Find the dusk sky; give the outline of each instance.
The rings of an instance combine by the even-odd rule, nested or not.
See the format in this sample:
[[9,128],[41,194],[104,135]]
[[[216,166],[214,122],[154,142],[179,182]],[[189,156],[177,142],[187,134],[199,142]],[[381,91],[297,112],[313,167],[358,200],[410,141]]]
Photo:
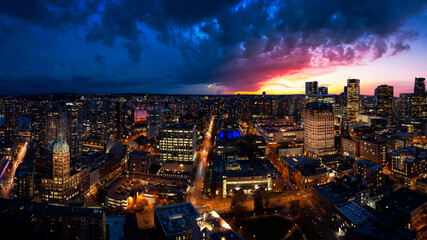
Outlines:
[[394,85],[395,96],[402,92],[413,92],[414,77],[427,77],[427,1],[411,0],[321,0],[264,1],[206,0],[111,0],[107,1],[47,0],[3,0],[0,4],[0,94],[68,92],[85,93],[160,93],[205,94],[256,93],[284,94],[303,93],[305,81],[318,81],[320,86],[329,86],[329,93],[340,94],[348,77],[361,79],[362,94],[372,95],[376,86],[383,84]]

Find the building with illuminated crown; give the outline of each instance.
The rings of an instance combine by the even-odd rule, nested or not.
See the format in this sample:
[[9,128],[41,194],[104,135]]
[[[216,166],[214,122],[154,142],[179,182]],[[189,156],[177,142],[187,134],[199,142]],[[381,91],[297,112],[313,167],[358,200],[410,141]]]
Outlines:
[[83,181],[84,183],[85,175],[89,174],[88,170],[76,173],[72,175],[70,168],[70,152],[69,147],[60,131],[57,138],[52,145],[52,160],[53,158],[52,175],[50,178],[42,178],[42,189],[41,194],[42,198],[42,202],[65,203],[70,200],[77,197],[85,191]]

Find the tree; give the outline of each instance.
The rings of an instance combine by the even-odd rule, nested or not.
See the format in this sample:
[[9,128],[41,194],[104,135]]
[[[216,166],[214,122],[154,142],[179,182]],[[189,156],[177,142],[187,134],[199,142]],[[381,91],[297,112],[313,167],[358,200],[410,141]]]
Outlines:
[[246,197],[242,189],[239,190],[235,191],[234,192],[231,201],[230,208],[233,214],[240,215],[242,214],[246,211],[246,207],[245,203],[246,201]]
[[285,182],[285,183],[289,183],[290,179],[289,172],[290,171],[286,168],[285,167],[282,173],[282,176]]
[[269,203],[269,198],[268,191],[265,191],[263,188],[262,191],[261,191],[264,203],[264,208],[268,209]]
[[205,173],[203,184],[204,188],[204,192],[208,194],[211,192],[211,178],[212,170],[210,167]]
[[264,207],[263,206],[262,196],[261,191],[257,191],[255,194],[254,199],[254,211],[258,211],[263,210]]
[[98,188],[97,191],[95,198],[96,201],[98,205],[101,205],[105,203],[106,202],[107,192],[104,188]]
[[292,200],[290,203],[290,207],[291,213],[292,215],[296,215],[296,213],[298,213],[301,207],[300,202],[299,200]]

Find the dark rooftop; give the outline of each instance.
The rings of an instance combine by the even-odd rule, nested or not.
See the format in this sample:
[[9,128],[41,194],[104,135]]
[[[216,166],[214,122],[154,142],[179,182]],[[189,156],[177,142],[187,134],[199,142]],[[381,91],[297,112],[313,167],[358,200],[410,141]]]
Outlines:
[[407,214],[421,206],[427,202],[427,195],[413,191],[405,187],[397,190],[389,195],[385,197],[376,204],[379,205],[384,209],[384,205],[387,210],[387,206],[391,206],[400,212],[403,212]]
[[172,236],[192,231],[192,226],[194,219],[200,217],[200,214],[190,201],[189,202],[181,203],[171,205],[156,207],[154,209],[155,215],[159,222],[161,226],[166,237],[172,237]]

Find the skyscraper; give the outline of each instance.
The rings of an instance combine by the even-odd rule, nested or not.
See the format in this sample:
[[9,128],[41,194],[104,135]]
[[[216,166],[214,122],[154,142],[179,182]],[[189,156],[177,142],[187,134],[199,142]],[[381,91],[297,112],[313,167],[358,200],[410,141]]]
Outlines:
[[75,158],[77,157],[81,154],[82,150],[82,138],[81,140],[82,132],[82,118],[80,106],[74,103],[67,103],[66,106],[67,113],[68,127],[68,141],[70,144],[70,152],[71,158]]
[[316,81],[312,81],[314,82],[306,82],[305,85],[306,83],[305,90],[305,94],[308,95],[316,95],[318,92],[318,82]]
[[31,137],[34,142],[36,145],[36,156],[39,157],[42,149],[46,149],[45,134],[45,109],[43,105],[41,104],[33,104],[30,109],[31,129]]
[[375,90],[375,102],[377,110],[377,114],[382,115],[391,115],[392,113],[393,99],[393,86],[383,85],[379,85]]
[[336,152],[334,146],[334,121],[333,108],[332,104],[328,103],[322,103],[315,102],[311,103],[308,103],[306,107],[305,121],[304,124],[304,146],[306,153],[310,157],[315,157],[333,154]]
[[328,87],[322,86],[323,87],[319,87],[318,90],[318,94],[328,94]]
[[68,129],[67,117],[66,113],[59,109],[55,109],[49,111],[46,116],[46,146],[47,146],[51,145],[58,135],[59,131],[60,132],[62,133],[64,138],[68,139]]
[[358,79],[348,79],[347,82],[347,118],[350,120],[358,119],[357,118],[360,108],[360,80]]
[[9,143],[14,143],[16,144],[18,140],[19,122],[19,118],[18,111],[15,105],[13,104],[9,104],[5,106],[5,141]]
[[196,126],[187,124],[175,124],[166,126],[161,129],[161,139],[159,144],[160,152],[160,159],[164,164],[165,174],[171,173],[173,172],[177,172],[175,176],[182,175],[186,176],[190,174],[194,163],[194,156],[196,149]]
[[415,78],[414,93],[415,94],[425,94],[425,78]]
[[82,185],[83,174],[88,174],[88,169],[82,172],[77,173],[73,175],[70,174],[70,151],[69,146],[66,141],[61,132],[59,132],[56,140],[52,144],[52,157],[53,161],[52,170],[52,178],[48,178],[42,179],[41,186],[42,184],[42,201],[47,202],[64,203],[67,201],[79,196],[80,193],[82,193]]
[[416,118],[424,119],[427,118],[427,111],[426,113],[427,108],[426,101],[425,82],[425,78],[415,78],[414,90],[414,94],[412,95],[411,102],[411,117]]

